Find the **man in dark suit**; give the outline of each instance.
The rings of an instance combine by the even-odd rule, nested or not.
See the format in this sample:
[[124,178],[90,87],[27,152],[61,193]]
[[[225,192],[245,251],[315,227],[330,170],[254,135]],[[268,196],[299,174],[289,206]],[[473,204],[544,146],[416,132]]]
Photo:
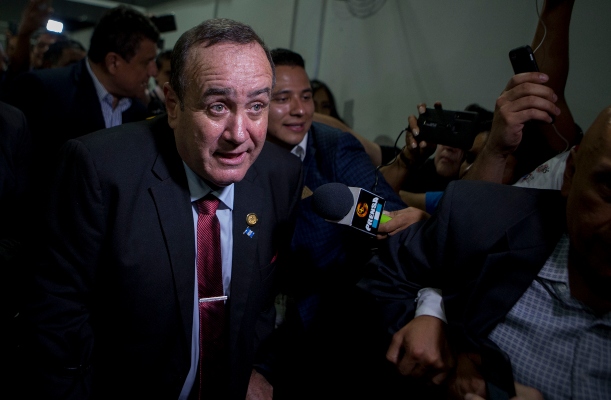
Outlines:
[[[28,187],[31,138],[26,119],[21,110],[0,101],[0,270],[2,274],[0,285],[1,320],[6,339],[0,347],[0,358],[8,365],[15,365],[20,336],[19,323],[20,299],[23,293],[23,274],[29,266],[27,257],[30,253],[25,247],[26,238],[31,229],[31,223],[28,222],[32,214],[27,200],[32,197]],[[10,388],[17,376],[14,369],[10,369],[7,374],[3,374],[0,380],[0,385],[7,389],[2,393],[10,399],[19,391],[11,391]]]
[[352,300],[352,294],[366,260],[370,257],[372,248],[378,245],[376,239],[354,229],[328,222],[312,210],[312,194],[323,184],[337,182],[375,192],[386,200],[385,210],[404,210],[405,205],[377,171],[363,147],[353,135],[321,123],[313,122],[314,105],[310,83],[303,58],[295,52],[285,49],[273,49],[272,53],[277,78],[271,102],[267,140],[278,144],[302,160],[304,171],[304,186],[291,247],[293,251],[292,270],[295,284],[290,294],[291,301],[295,302],[297,315],[290,315],[292,308],[287,311],[287,325],[281,329],[289,332],[287,342],[289,349],[282,353],[289,356],[288,364],[295,368],[281,368],[287,375],[284,382],[289,391],[288,398],[322,398],[321,391],[327,392],[327,398],[347,396],[346,387],[334,371],[351,363],[341,355],[352,351],[347,341],[342,340],[351,318],[347,308]]
[[[62,149],[43,234],[44,251],[35,273],[35,289],[25,314],[33,341],[26,348],[28,366],[35,370],[27,375],[40,398],[164,398],[213,398],[242,399],[256,391],[271,397],[272,387],[254,368],[261,345],[274,328],[275,314],[274,300],[294,225],[294,211],[301,192],[301,165],[299,160],[265,140],[268,111],[275,71],[265,44],[249,26],[225,18],[206,21],[183,34],[174,46],[171,81],[163,86],[168,115],[99,131],[67,142]],[[223,294],[226,298],[225,334],[228,351],[212,369],[215,380],[210,386],[202,385],[198,373],[200,327],[211,323],[197,312],[201,298],[197,292],[196,253],[202,252],[196,243],[197,202],[210,194],[220,202],[216,213],[220,226]]]
[[[609,187],[611,172],[611,106],[601,112],[586,134],[578,150],[571,150],[561,191],[526,189],[477,181],[456,181],[448,186],[435,216],[426,222],[413,225],[387,241],[388,246],[371,260],[371,274],[360,282],[361,287],[378,301],[386,328],[394,334],[387,355],[402,374],[429,378],[452,366],[446,385],[460,398],[468,391],[490,396],[501,389],[508,393],[513,390],[514,378],[518,395],[539,390],[545,399],[578,398],[609,398],[611,391],[611,250]],[[419,290],[425,287],[434,287],[442,290],[447,326],[439,319],[428,315],[414,316]],[[509,371],[503,369],[504,354],[510,359]]]
[[81,61],[65,68],[44,69],[24,73],[7,83],[6,101],[21,109],[25,114],[32,131],[35,168],[41,173],[48,170],[62,144],[69,139],[126,122],[142,120],[149,116],[146,105],[139,100],[143,96],[150,77],[156,75],[157,70],[155,61],[159,31],[147,16],[127,6],[119,6],[108,11],[100,20],[93,31],[87,57]]

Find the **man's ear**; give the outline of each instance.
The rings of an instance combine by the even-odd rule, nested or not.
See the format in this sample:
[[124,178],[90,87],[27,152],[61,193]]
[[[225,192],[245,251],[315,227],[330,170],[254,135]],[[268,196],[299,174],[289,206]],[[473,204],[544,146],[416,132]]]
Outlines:
[[570,151],[565,164],[565,169],[563,175],[563,183],[561,188],[561,192],[564,197],[568,197],[573,180],[575,172],[575,165],[576,149],[574,146]]
[[180,110],[180,102],[175,91],[170,86],[169,82],[165,82],[163,86],[163,90],[165,99],[166,110],[168,117],[169,126],[174,127],[173,122],[178,118],[178,114]]
[[113,52],[108,52],[110,53],[107,53],[104,59],[104,63],[108,72],[113,75],[117,74],[119,70],[120,64],[124,62],[124,61],[118,54]]

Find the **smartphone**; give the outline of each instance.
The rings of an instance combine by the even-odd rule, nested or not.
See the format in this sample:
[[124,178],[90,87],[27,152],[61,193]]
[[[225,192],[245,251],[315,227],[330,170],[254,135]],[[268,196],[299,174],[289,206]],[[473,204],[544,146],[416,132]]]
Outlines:
[[531,47],[529,45],[525,45],[512,49],[509,53],[509,57],[515,74],[527,72],[538,72],[539,70],[534,54]]
[[424,113],[418,117],[418,126],[421,132],[415,138],[418,142],[423,141],[467,150],[472,147],[475,137],[479,132],[479,114],[475,112],[446,110],[435,108],[427,108]]
[[[529,45],[524,45],[511,50],[509,53],[509,57],[515,74],[527,72],[540,72],[532,49]],[[552,125],[555,121],[555,115],[549,114],[552,119]]]
[[481,358],[482,356],[482,374],[486,383],[487,400],[508,400],[516,396],[514,380],[512,368],[510,360],[507,354],[499,348],[486,342],[482,347]]

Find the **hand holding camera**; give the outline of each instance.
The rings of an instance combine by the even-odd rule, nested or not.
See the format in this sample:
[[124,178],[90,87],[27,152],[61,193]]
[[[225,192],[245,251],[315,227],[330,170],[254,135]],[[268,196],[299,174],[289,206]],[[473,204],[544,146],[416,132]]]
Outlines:
[[434,109],[426,108],[424,113],[421,113],[417,122],[420,129],[420,133],[415,140],[445,145],[451,147],[467,150],[471,148],[476,135],[479,133],[479,114],[468,111],[461,111],[443,110],[438,102]]

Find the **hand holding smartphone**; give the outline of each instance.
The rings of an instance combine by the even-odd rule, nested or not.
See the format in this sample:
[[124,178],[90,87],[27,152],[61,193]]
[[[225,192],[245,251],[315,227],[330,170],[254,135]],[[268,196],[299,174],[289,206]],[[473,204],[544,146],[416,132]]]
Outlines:
[[[527,72],[539,72],[539,70],[534,53],[532,49],[529,45],[525,45],[512,49],[509,53],[509,57],[515,74]],[[549,114],[552,119],[552,125],[555,121],[555,117],[553,114]]]

